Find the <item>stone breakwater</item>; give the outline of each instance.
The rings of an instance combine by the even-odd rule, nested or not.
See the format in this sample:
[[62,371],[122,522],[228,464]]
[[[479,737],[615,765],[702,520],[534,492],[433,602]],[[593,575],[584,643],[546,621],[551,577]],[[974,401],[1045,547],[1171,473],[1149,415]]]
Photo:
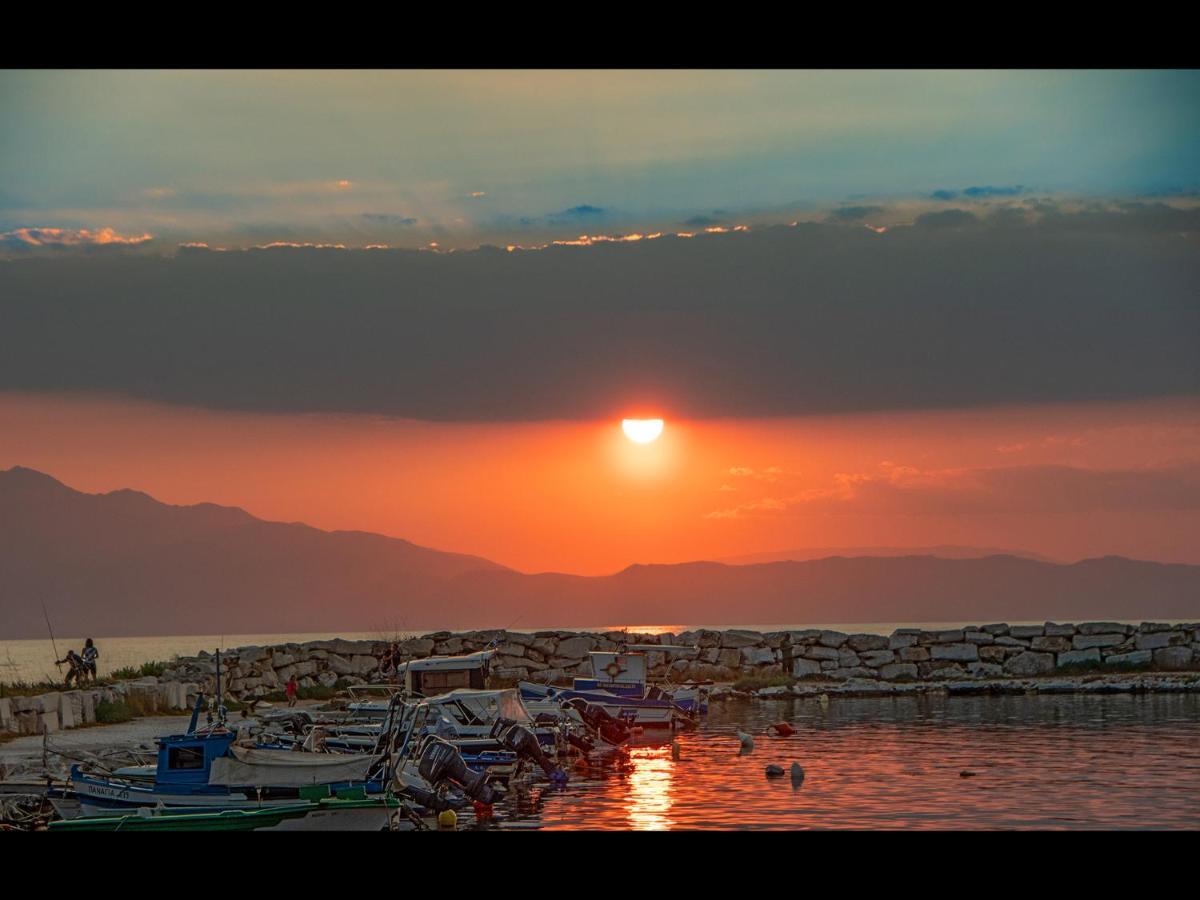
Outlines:
[[[943,689],[953,692],[1019,691],[1200,690],[1200,624],[1086,622],[1078,625],[1047,622],[1041,625],[989,624],[950,630],[898,629],[889,636],[813,629],[774,632],[694,630],[677,634],[597,633],[546,631],[531,634],[498,630],[434,633],[398,642],[399,661],[495,649],[491,672],[498,679],[561,683],[592,674],[589,651],[620,651],[631,645],[646,645],[650,678],[689,681],[735,682],[746,677],[783,676],[786,654],[794,684],[758,688],[753,695],[764,697],[829,693],[884,694]],[[294,674],[301,688],[333,688],[388,681],[379,664],[388,643],[334,639],[297,644],[241,647],[222,654],[223,687],[235,700],[257,699],[279,693]],[[214,655],[178,658],[157,678],[144,678],[107,688],[46,694],[38,697],[0,699],[0,730],[35,733],[85,722],[104,691],[138,691],[161,709],[188,709],[198,690],[213,690],[216,668]],[[749,693],[722,688],[714,696]]]
[[133,702],[137,709],[149,715],[171,713],[190,709],[202,685],[198,682],[162,682],[154,678],[143,678],[110,685],[63,691],[53,691],[34,696],[0,697],[0,734],[38,735],[97,723],[97,710],[102,703]]

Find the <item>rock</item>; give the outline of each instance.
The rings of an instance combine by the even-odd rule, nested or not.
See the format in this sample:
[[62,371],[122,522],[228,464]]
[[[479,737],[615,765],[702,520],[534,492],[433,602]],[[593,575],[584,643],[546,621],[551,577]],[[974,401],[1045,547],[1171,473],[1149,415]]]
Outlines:
[[829,673],[829,677],[839,680],[857,679],[873,679],[879,677],[876,671],[860,667],[839,667],[834,669]]
[[1014,656],[1004,664],[1004,671],[1011,675],[1026,676],[1045,674],[1052,672],[1055,667],[1055,658],[1053,654],[1027,651]]
[[276,653],[271,658],[271,664],[273,668],[278,669],[290,666],[297,661],[297,657],[291,654],[285,653]]
[[1006,646],[1012,646],[1026,648],[1030,647],[1030,641],[1004,635],[995,637],[995,645]]
[[1009,625],[1004,623],[985,624],[979,629],[994,636],[1007,635],[1010,629]]
[[930,669],[928,677],[935,680],[946,680],[960,678],[966,675],[966,670],[961,666],[956,663],[950,663],[952,664]]
[[399,651],[406,656],[422,658],[431,656],[435,642],[427,638],[413,638],[400,642]]
[[302,688],[309,689],[316,687],[316,682],[311,678],[307,676],[298,680],[298,686]]
[[1173,630],[1178,627],[1167,623],[1141,622],[1137,629],[1138,633],[1150,633]]
[[952,630],[946,630],[922,632],[922,642],[934,643],[935,644],[958,643],[963,641],[964,632],[961,628]]
[[968,630],[964,630],[964,641],[978,645],[989,645],[994,643],[995,639],[993,635],[980,631]]
[[776,765],[772,764],[767,766],[766,765],[765,773],[768,778],[772,778],[783,777],[785,773],[784,769]]
[[372,656],[360,655],[356,655],[350,660],[354,673],[360,675],[367,675],[379,669],[379,660]]
[[1117,634],[1126,635],[1132,633],[1132,629],[1128,626],[1119,623],[1109,622],[1087,622],[1079,625],[1077,629],[1078,634],[1087,636],[1105,634]]
[[977,677],[986,677],[991,678],[998,677],[1002,677],[1004,673],[1003,667],[997,663],[993,663],[977,661],[977,662],[968,663],[967,670],[970,675]]
[[998,663],[1002,663],[1009,654],[1007,649],[1002,646],[981,646],[978,651],[980,660],[988,662]]
[[740,650],[741,663],[745,665],[757,666],[770,664],[775,662],[775,656],[774,651],[766,647],[751,647],[747,646]]
[[790,775],[793,785],[796,785],[802,782],[805,778],[805,770],[797,763],[794,761],[790,769]]
[[1185,670],[1191,668],[1194,654],[1191,648],[1187,646],[1168,646],[1153,651],[1153,660],[1156,667],[1170,671]]
[[330,670],[338,676],[342,676],[355,674],[356,670],[351,662],[343,657],[331,652],[327,659],[327,663]]
[[1111,653],[1104,658],[1105,665],[1143,665],[1151,663],[1153,658],[1153,651],[1147,650],[1140,650],[1127,653]]
[[1014,638],[1021,639],[1026,639],[1040,636],[1044,636],[1044,625],[1017,625],[1010,628],[1009,635]]
[[738,668],[741,663],[741,650],[730,648],[720,649],[718,654],[717,665],[727,668]]
[[313,675],[317,672],[317,663],[311,660],[297,663],[292,669],[293,673],[299,678],[301,678]]
[[862,633],[849,635],[846,642],[852,650],[861,653],[865,651],[875,651],[888,649],[889,639],[882,635]]
[[792,673],[793,677],[800,678],[819,674],[821,670],[819,661],[805,658],[794,658],[792,661]]
[[501,679],[510,680],[521,680],[528,679],[529,675],[529,670],[524,667],[498,667],[493,670],[496,676]]
[[1135,648],[1139,650],[1146,649],[1152,650],[1174,646],[1184,645],[1188,643],[1188,635],[1181,631],[1157,631],[1159,632],[1137,634],[1135,641]]
[[846,640],[848,635],[842,632],[827,630],[823,630],[818,639],[818,643],[824,647],[833,648],[839,648]]
[[594,640],[589,637],[575,636],[560,641],[555,651],[557,657],[571,659],[586,659],[594,644]]
[[327,688],[333,688],[338,680],[338,675],[331,671],[321,672],[317,677],[318,683]]
[[1031,641],[1031,649],[1036,650],[1059,653],[1071,650],[1072,646],[1072,642],[1069,637],[1057,636],[1042,636],[1034,637]]
[[498,656],[522,659],[526,657],[526,645],[509,641],[500,644],[495,648]]
[[893,651],[885,649],[877,649],[863,652],[859,654],[862,663],[868,667],[875,668],[894,662],[896,657]]
[[1099,633],[1085,634],[1081,628],[1080,633],[1071,638],[1073,649],[1080,650],[1096,647],[1115,647],[1125,642],[1125,635],[1121,633]]
[[899,658],[905,662],[922,662],[930,659],[929,649],[925,647],[913,646],[899,649]]
[[861,665],[861,660],[858,654],[847,647],[839,648],[838,655],[838,662],[840,667],[845,668],[856,667]]
[[723,632],[720,643],[722,649],[732,648],[737,649],[759,645],[763,640],[763,636],[760,632],[744,630],[731,630]]
[[898,631],[892,634],[888,640],[888,649],[895,650],[913,646],[917,644],[919,636],[912,633],[902,633]]
[[1099,648],[1091,648],[1086,650],[1070,650],[1059,653],[1057,659],[1057,666],[1061,668],[1069,665],[1087,663],[1100,663],[1101,659]]
[[778,685],[776,686],[771,686],[759,689],[755,693],[756,696],[764,698],[770,698],[784,696],[790,693],[789,687],[785,685]]
[[821,645],[805,646],[800,652],[800,656],[811,659],[837,661],[839,657],[839,651],[835,648]]
[[1047,636],[1057,636],[1070,637],[1075,634],[1077,628],[1072,624],[1059,624],[1047,621],[1044,625],[1044,634]]
[[974,661],[979,659],[977,646],[969,643],[939,643],[930,648],[932,660]]
[[916,679],[918,675],[917,666],[913,663],[893,663],[883,665],[880,669],[880,676],[884,679],[890,681],[912,679]]

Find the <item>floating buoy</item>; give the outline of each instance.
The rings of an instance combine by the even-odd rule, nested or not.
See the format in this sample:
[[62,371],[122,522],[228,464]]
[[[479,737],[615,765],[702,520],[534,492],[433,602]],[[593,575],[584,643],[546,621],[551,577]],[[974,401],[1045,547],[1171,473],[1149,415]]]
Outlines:
[[678,761],[680,758],[680,746],[677,740],[673,740],[671,744],[671,755],[672,759]]
[[455,811],[450,808],[439,813],[437,821],[440,830],[455,830],[457,823],[457,815]]
[[804,781],[805,776],[804,769],[796,762],[793,762],[790,770],[791,780],[794,786]]
[[784,737],[788,737],[795,734],[795,730],[787,721],[781,721],[772,725],[771,728],[775,730],[777,734]]
[[736,734],[740,742],[743,751],[749,751],[754,749],[754,741],[753,736],[740,730],[736,730]]
[[781,777],[785,774],[783,768],[777,765],[772,764],[767,766],[766,765],[765,773],[768,778],[776,778]]

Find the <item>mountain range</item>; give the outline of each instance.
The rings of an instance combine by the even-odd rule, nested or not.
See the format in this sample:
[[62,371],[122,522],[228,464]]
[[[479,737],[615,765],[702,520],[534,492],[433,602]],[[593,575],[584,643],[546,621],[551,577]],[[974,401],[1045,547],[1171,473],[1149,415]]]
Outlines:
[[613,575],[525,574],[479,557],[433,550],[401,539],[358,531],[325,531],[302,524],[263,521],[238,508],[202,504],[175,507],[132,489],[87,495],[30,468],[0,470],[0,639],[45,637],[44,602],[60,633],[103,635],[326,632],[672,624],[983,621],[987,620],[1200,619],[1200,566],[1134,560],[1112,556],[1062,565],[1030,554],[992,553],[986,548],[829,548],[829,555],[791,559],[790,555],[825,553],[821,549],[762,555],[780,559],[631,566]]

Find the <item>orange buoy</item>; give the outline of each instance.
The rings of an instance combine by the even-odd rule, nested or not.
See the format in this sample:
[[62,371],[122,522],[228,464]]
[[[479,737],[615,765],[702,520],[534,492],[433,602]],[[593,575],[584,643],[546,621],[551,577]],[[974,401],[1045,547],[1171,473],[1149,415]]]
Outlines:
[[785,737],[795,734],[795,729],[790,724],[785,721],[781,721],[772,725],[771,728],[775,730],[778,735]]
[[475,815],[477,821],[486,821],[492,818],[493,814],[493,806],[476,800],[473,804]]

